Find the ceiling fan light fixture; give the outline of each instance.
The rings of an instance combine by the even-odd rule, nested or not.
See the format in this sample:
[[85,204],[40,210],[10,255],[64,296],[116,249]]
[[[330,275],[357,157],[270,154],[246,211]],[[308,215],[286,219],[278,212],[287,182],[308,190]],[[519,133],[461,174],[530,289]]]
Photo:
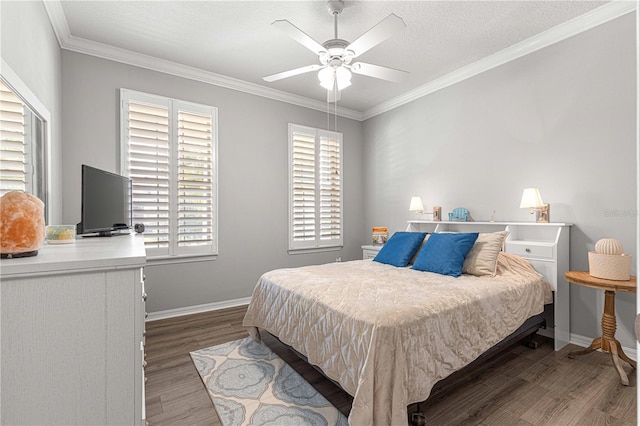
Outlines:
[[333,90],[336,84],[339,91],[351,85],[351,80],[352,74],[344,65],[336,68],[330,67],[325,67],[318,72],[318,78],[322,87],[328,90]]
[[325,67],[318,72],[318,77],[321,86],[327,90],[333,90],[334,86],[335,73],[333,68]]

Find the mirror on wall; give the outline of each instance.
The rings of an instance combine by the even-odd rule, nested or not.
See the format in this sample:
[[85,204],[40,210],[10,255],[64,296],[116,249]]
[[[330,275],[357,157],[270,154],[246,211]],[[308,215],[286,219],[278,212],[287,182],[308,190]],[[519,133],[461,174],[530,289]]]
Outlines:
[[36,110],[28,101],[11,83],[4,75],[0,75],[0,195],[13,190],[21,190],[35,195],[45,203],[45,217],[48,223],[49,215],[48,206],[47,133],[47,121],[41,112]]

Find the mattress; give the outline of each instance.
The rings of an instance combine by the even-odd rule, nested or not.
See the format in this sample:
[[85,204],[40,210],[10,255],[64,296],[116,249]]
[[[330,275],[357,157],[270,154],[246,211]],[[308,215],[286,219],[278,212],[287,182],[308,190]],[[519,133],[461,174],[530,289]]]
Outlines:
[[514,255],[500,253],[496,277],[463,275],[457,278],[364,260],[275,270],[264,274],[256,285],[244,322],[254,339],[259,339],[258,327],[266,330],[306,357],[354,398],[349,420],[351,425],[407,425],[407,405],[427,399],[434,384],[464,366],[517,329],[526,319],[543,311],[544,304],[552,301],[551,286],[527,261]]

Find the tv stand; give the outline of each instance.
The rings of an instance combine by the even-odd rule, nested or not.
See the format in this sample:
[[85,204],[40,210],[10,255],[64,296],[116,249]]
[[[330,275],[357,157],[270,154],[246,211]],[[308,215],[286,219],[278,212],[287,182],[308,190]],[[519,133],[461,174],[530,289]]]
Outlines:
[[117,223],[112,225],[112,229],[92,232],[93,231],[89,231],[85,234],[83,222],[76,223],[76,235],[83,238],[100,237],[109,237],[123,235],[131,235],[131,228],[125,223]]
[[100,231],[96,233],[90,234],[86,234],[78,235],[83,238],[104,237],[122,236],[131,235],[131,234],[127,228],[126,232],[110,231]]

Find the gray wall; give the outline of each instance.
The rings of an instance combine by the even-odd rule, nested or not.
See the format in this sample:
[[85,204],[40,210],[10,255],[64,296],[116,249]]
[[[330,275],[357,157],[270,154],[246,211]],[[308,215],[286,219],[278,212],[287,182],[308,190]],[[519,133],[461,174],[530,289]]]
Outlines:
[[52,172],[51,192],[49,196],[49,206],[52,223],[60,223],[62,216],[62,190],[60,173],[61,167],[61,121],[62,117],[61,94],[61,51],[42,2],[31,1],[27,2],[0,1],[1,40],[0,53],[2,57],[30,90],[49,111],[51,115],[51,136],[50,145]]
[[[627,253],[636,256],[636,118],[636,74],[635,17],[629,14],[613,21],[368,120],[364,124],[364,178],[365,184],[363,235],[373,226],[389,226],[391,231],[404,229],[411,216],[408,207],[411,195],[421,195],[428,211],[434,205],[441,205],[444,218],[454,207],[467,207],[475,220],[488,220],[494,210],[496,221],[533,221],[527,210],[518,208],[523,187],[539,186],[544,201],[551,203],[551,221],[573,223],[571,234],[571,269],[588,270],[587,253],[599,239],[606,237],[620,239]],[[593,338],[600,334],[600,318],[603,306],[601,292],[571,285],[571,332]],[[633,323],[636,310],[634,294],[617,294],[618,339],[626,346],[634,348]]]
[[[340,119],[339,126],[345,135],[345,247],[341,252],[291,256],[286,254],[286,122],[325,127],[325,114],[245,94],[70,52],[61,53],[41,2],[1,2],[1,56],[49,109],[52,117],[53,190],[50,202],[55,222],[76,223],[79,219],[80,164],[85,163],[116,171],[118,130],[117,89],[124,87],[213,105],[219,107],[220,255],[217,261],[147,267],[150,312],[247,297],[261,273],[272,268],[333,261],[338,255],[346,260],[360,257],[360,244],[368,241],[371,225],[387,225],[392,230],[403,229],[411,215],[407,210],[410,195],[421,194],[427,206],[442,205],[444,214],[458,206],[468,207],[476,220],[488,219],[494,209],[496,220],[532,220],[527,212],[518,208],[522,187],[538,185],[546,202],[551,202],[551,220],[573,222],[571,268],[587,270],[587,251],[600,237],[620,238],[627,252],[636,256],[636,243],[635,60],[635,27],[631,14],[384,114],[361,123]],[[586,336],[598,336],[602,297],[592,290],[572,286],[572,332]],[[635,297],[622,294],[617,296],[618,335],[624,346],[634,346],[632,334]],[[244,170],[236,165],[243,159]]]
[[338,255],[344,260],[361,258],[362,180],[362,139],[360,122],[339,119],[338,130],[344,133],[344,250],[323,253],[287,255],[288,187],[287,163],[288,149],[287,135],[289,122],[325,129],[327,120],[325,113],[190,80],[77,53],[64,51],[62,64],[63,74],[64,127],[63,216],[66,223],[77,223],[80,218],[80,165],[84,163],[115,172],[118,167],[119,122],[118,92],[121,87],[218,107],[219,191],[219,257],[215,260],[150,266],[146,268],[148,300],[147,311],[154,312],[249,297],[260,275],[270,269],[336,261]]

